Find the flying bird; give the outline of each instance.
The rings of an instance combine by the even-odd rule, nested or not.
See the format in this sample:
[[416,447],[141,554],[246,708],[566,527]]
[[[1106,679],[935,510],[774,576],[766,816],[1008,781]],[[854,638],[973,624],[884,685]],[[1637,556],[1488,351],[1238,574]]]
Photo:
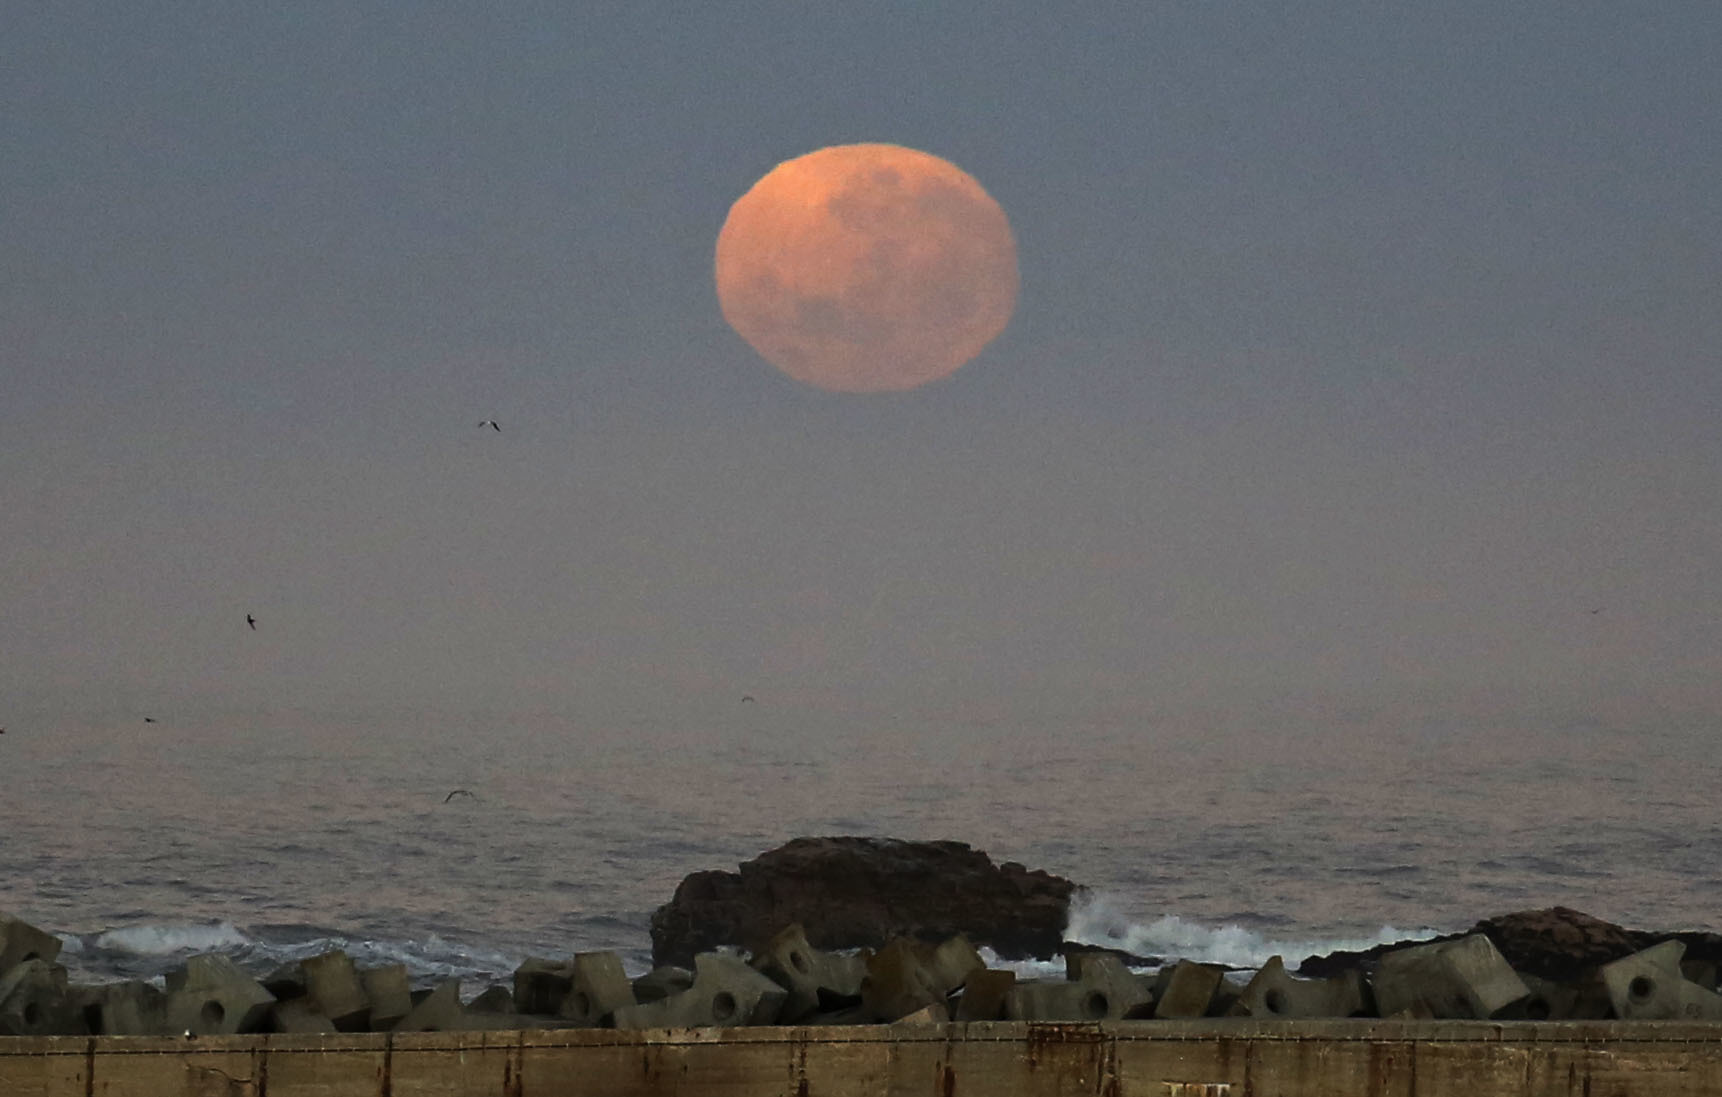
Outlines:
[[147,724],[153,724],[158,722],[154,717],[145,716],[142,721]]
[[755,703],[755,698],[751,695],[743,695],[741,699],[742,703]]
[[446,804],[458,796],[464,796],[475,800],[478,799],[474,793],[464,789],[456,789],[448,793],[443,802]]
[[481,428],[488,426],[500,433],[500,425],[493,419],[485,419],[478,422],[478,427]]
[[248,613],[246,616],[246,620],[248,625],[252,630],[256,630],[256,620],[254,616]]

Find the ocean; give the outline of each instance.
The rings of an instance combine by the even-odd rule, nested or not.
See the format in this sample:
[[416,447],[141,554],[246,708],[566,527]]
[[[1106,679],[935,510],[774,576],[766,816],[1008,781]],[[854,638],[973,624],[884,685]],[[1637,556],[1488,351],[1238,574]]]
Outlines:
[[62,960],[81,981],[158,977],[196,951],[221,950],[256,970],[339,946],[363,963],[405,962],[419,982],[455,975],[475,988],[505,979],[522,958],[613,948],[636,975],[650,967],[649,917],[688,872],[735,865],[795,836],[844,834],[954,840],[1070,878],[1088,889],[1073,916],[1070,937],[1138,952],[1252,966],[1277,953],[1287,958],[1453,931],[1505,911],[1562,904],[1639,929],[1722,929],[1722,751],[1704,720],[1614,722],[1503,711],[1455,716],[1412,707],[1216,716],[828,712],[736,696],[699,708],[643,714],[367,714],[269,710],[192,718],[166,711],[15,721],[0,740],[0,908],[67,939]]

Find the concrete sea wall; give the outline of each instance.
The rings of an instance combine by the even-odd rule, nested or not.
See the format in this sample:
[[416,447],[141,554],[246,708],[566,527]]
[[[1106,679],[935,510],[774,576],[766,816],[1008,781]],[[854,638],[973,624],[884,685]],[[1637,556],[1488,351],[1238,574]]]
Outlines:
[[1722,1025],[1684,1022],[1519,1022],[1280,1021],[1210,1020],[1057,1025],[1009,1022],[907,1026],[271,1035],[211,1037],[0,1037],[0,1095],[15,1097],[636,1097],[673,1093],[679,1097],[1066,1097],[1695,1097],[1722,1094]]

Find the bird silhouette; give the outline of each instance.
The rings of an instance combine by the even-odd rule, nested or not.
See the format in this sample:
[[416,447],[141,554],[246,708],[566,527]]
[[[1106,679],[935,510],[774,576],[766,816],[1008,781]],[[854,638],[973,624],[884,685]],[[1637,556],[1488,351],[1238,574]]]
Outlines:
[[256,620],[254,616],[248,613],[246,616],[246,620],[248,625],[252,630],[256,630]]
[[448,803],[458,796],[464,796],[475,800],[479,799],[476,795],[468,790],[464,789],[455,789],[448,793],[443,803]]
[[153,724],[158,722],[154,717],[145,716],[142,721],[147,724]]
[[741,699],[742,703],[755,703],[755,698],[751,695],[743,695]]
[[500,432],[500,425],[493,419],[485,419],[478,422],[478,427],[482,428],[486,426],[491,427],[495,432]]

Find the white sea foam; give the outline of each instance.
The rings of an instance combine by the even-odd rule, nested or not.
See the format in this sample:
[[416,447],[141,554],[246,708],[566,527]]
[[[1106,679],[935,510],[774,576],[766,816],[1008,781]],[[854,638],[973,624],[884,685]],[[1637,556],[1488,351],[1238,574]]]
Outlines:
[[1138,955],[1216,963],[1234,967],[1255,968],[1277,954],[1293,967],[1304,958],[1341,950],[1352,951],[1400,941],[1429,939],[1442,932],[1433,928],[1402,929],[1385,925],[1368,935],[1277,939],[1238,925],[1208,926],[1170,914],[1144,924],[1130,920],[1109,896],[1084,893],[1073,903],[1066,937],[1072,941],[1131,952]]
[[106,931],[96,936],[92,943],[95,948],[144,956],[157,956],[237,949],[252,944],[254,940],[229,922],[211,924],[142,925]]

